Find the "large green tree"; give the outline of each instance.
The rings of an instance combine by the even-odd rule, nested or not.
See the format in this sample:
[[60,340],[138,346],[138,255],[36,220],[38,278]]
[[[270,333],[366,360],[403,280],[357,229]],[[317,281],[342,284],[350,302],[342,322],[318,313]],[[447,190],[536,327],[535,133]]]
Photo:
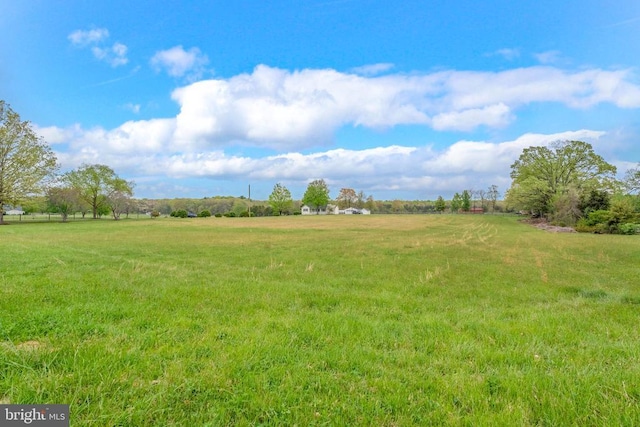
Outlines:
[[579,194],[593,190],[614,189],[616,185],[615,177],[616,167],[608,163],[600,156],[596,154],[590,144],[580,141],[563,141],[552,144],[548,147],[541,147],[537,146],[526,148],[520,156],[511,166],[512,185],[508,192],[508,203],[517,209],[530,211],[535,214],[546,215],[554,211],[554,203],[558,197],[571,191],[575,191]]
[[436,212],[443,213],[446,208],[446,203],[442,196],[438,196],[438,197],[434,204],[434,208]]
[[16,204],[28,197],[42,193],[49,180],[53,178],[58,167],[56,156],[43,139],[35,133],[28,121],[22,121],[19,115],[13,111],[5,101],[0,100],[0,224],[3,223],[3,207],[5,203]]
[[324,179],[318,179],[309,183],[307,188],[302,199],[302,202],[311,208],[315,209],[317,214],[323,208],[327,206],[330,200],[330,192],[328,187]]
[[269,195],[268,202],[271,207],[273,212],[277,212],[279,216],[293,208],[293,202],[290,191],[283,185],[277,182],[274,187],[272,193]]
[[68,186],[77,190],[80,199],[86,202],[91,208],[94,220],[97,218],[99,213],[105,209],[113,213],[114,219],[118,219],[123,196],[131,196],[133,192],[133,183],[126,181],[118,176],[111,168],[105,165],[91,165],[83,164],[81,167],[66,174],[63,179]]

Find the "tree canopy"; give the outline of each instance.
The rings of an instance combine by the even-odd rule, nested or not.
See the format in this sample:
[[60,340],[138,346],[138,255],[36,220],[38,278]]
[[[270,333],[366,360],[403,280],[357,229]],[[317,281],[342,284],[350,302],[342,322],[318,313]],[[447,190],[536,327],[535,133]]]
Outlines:
[[114,216],[117,220],[124,204],[123,200],[133,194],[133,183],[128,182],[116,175],[114,171],[109,167],[105,165],[91,165],[83,164],[80,168],[67,173],[63,178],[66,184],[78,192],[78,197],[90,206],[94,219],[98,217],[99,212],[104,209],[111,210]]
[[27,197],[42,193],[49,179],[53,178],[58,167],[56,156],[44,140],[35,133],[28,121],[22,121],[19,115],[13,111],[5,101],[0,100],[0,223],[3,222],[2,206],[6,203],[16,203]]
[[274,186],[272,193],[269,195],[268,202],[271,207],[273,212],[276,212],[280,215],[287,211],[291,210],[293,206],[293,202],[290,191],[286,187],[279,183]]
[[360,200],[360,198],[354,189],[350,188],[341,188],[340,192],[336,200],[338,207],[342,209],[349,208],[357,204]]
[[581,194],[594,189],[614,189],[616,167],[608,163],[600,156],[596,154],[590,144],[580,141],[563,141],[552,144],[548,147],[541,147],[537,146],[526,148],[517,160],[511,166],[512,185],[508,192],[507,198],[510,204],[518,209],[528,210],[535,214],[545,215],[554,211],[554,203],[559,196],[568,194],[571,189]]
[[461,196],[461,204],[460,209],[461,207],[462,211],[467,212],[470,210],[471,206],[471,192],[468,190],[464,190]]
[[462,196],[457,192],[456,192],[453,197],[451,202],[450,207],[452,213],[457,213],[460,209],[462,205]]
[[635,193],[640,192],[640,164],[638,167],[628,170],[625,176],[624,183],[626,190],[631,194]]
[[303,203],[314,209],[318,212],[322,208],[328,205],[330,199],[329,194],[330,194],[329,189],[324,179],[318,179],[309,183],[307,188],[302,199]]

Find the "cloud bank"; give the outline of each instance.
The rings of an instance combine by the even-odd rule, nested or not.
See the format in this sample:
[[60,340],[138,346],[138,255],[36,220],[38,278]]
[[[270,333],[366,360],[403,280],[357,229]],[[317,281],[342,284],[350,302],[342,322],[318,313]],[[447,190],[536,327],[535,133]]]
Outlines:
[[[346,186],[365,188],[369,191],[409,190],[430,187],[445,194],[482,183],[508,186],[509,166],[526,146],[544,144],[561,139],[598,140],[604,133],[586,129],[548,135],[527,134],[513,140],[496,143],[477,141],[458,141],[442,152],[427,145],[374,147],[360,150],[330,149],[337,131],[344,126],[384,129],[404,125],[423,126],[438,131],[472,131],[479,128],[496,129],[505,127],[517,119],[519,109],[534,103],[556,103],[570,109],[586,109],[605,102],[620,108],[640,108],[640,89],[631,70],[586,69],[574,71],[542,66],[494,72],[468,71],[441,71],[423,74],[368,75],[364,67],[359,74],[326,69],[286,70],[260,65],[250,73],[230,77],[197,81],[174,90],[170,97],[180,106],[176,117],[129,121],[111,130],[100,128],[85,129],[78,125],[67,128],[40,128],[40,132],[58,151],[64,167],[73,168],[83,162],[104,163],[135,176],[168,176],[178,178],[246,179],[305,183],[308,179],[321,178]],[[179,46],[156,54],[152,62],[172,75],[185,76],[205,63],[199,51]],[[231,147],[270,150],[275,154],[258,157],[226,154]],[[69,38],[82,43],[94,43],[106,35],[82,33]],[[387,63],[370,68],[372,73],[392,69]],[[317,150],[309,154],[301,154],[306,150]]]

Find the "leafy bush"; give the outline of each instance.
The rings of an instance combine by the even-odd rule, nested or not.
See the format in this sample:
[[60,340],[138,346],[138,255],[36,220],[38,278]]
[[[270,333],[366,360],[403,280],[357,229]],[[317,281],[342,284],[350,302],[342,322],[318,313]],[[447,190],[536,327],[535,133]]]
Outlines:
[[160,216],[160,212],[156,210],[152,211],[150,215],[152,218],[156,218]]
[[640,224],[632,223],[623,223],[625,224],[621,224],[617,227],[620,234],[630,235],[639,234],[640,234]]
[[581,218],[576,224],[575,229],[577,232],[586,233],[592,233],[596,232],[596,226],[590,224],[587,218]]
[[607,210],[596,210],[590,212],[585,220],[587,225],[591,226],[595,226],[598,224],[608,224],[611,216],[611,213]]
[[633,201],[630,197],[620,197],[611,202],[609,223],[617,225],[627,223],[633,223],[636,217]]
[[202,210],[198,215],[198,217],[203,217],[201,218],[207,217],[211,217],[211,212],[208,210]]
[[223,216],[222,213],[216,213],[214,216],[217,218],[221,218]]
[[178,218],[187,218],[188,214],[186,210],[180,209],[182,210],[178,210],[171,212],[170,216]]

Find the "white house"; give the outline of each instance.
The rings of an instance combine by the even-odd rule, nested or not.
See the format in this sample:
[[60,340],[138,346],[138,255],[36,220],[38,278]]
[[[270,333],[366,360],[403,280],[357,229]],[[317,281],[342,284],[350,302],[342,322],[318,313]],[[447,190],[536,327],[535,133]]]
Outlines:
[[369,215],[371,212],[369,210],[362,208],[364,209],[359,209],[352,207],[350,207],[343,210],[339,210],[338,213],[340,214],[344,214],[348,215],[353,214],[360,214]]
[[5,212],[5,215],[24,215],[25,213],[23,210],[19,209],[12,209]]
[[313,209],[306,205],[301,206],[301,214],[304,215],[314,215],[318,214],[319,215],[338,214],[339,212],[338,208],[337,206],[329,205],[323,208],[318,209],[320,210]]

